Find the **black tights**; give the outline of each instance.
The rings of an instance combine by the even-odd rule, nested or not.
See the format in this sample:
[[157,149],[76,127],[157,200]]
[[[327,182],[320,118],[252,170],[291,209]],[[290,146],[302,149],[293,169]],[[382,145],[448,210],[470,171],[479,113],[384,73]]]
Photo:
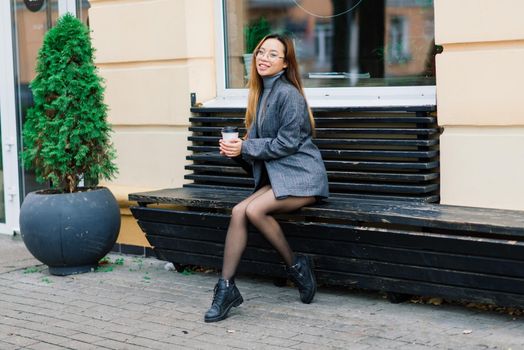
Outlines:
[[226,279],[230,279],[234,276],[244,250],[247,244],[247,230],[248,222],[250,222],[258,229],[280,254],[288,266],[292,264],[294,257],[293,253],[287,241],[279,224],[270,214],[291,212],[316,201],[314,197],[288,197],[284,199],[277,200],[270,185],[263,187],[235,206],[232,211],[231,220],[228,229],[225,244],[222,274],[222,278]]

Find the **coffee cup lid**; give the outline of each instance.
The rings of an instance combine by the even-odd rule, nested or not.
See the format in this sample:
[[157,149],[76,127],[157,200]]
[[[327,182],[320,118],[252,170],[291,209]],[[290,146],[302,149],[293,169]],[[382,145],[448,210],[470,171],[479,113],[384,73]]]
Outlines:
[[227,126],[222,128],[222,132],[229,133],[238,132],[238,127],[231,126]]

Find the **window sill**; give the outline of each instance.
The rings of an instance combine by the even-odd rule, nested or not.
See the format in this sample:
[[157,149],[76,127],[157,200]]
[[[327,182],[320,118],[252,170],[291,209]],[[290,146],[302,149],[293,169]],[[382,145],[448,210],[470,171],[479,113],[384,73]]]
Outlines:
[[[311,107],[314,108],[342,108],[346,107],[367,108],[380,107],[378,108],[393,107],[419,107],[423,106],[436,107],[436,86],[418,86],[413,87],[360,88],[338,89],[329,88],[323,89],[306,89],[306,96]],[[229,90],[224,90],[223,93],[216,98],[205,102],[202,107],[211,108],[245,108],[247,103],[247,89],[233,89]]]

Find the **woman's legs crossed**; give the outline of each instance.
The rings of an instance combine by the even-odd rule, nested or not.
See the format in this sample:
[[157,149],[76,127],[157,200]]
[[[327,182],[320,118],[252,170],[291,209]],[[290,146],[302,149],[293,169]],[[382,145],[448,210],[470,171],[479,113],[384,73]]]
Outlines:
[[230,222],[228,228],[225,244],[224,253],[222,273],[222,278],[226,280],[230,279],[235,275],[236,269],[241,258],[243,252],[247,244],[247,225],[246,208],[253,200],[270,190],[270,186],[264,186],[239,203],[233,208]]
[[[232,307],[238,306],[244,301],[233,280],[234,276],[242,254],[247,244],[247,229],[248,219],[257,227],[284,258],[289,269],[297,270],[302,267],[298,256],[296,264],[292,266],[294,257],[279,225],[269,214],[272,213],[293,211],[303,206],[314,202],[314,197],[292,197],[277,201],[270,186],[265,186],[234,207],[226,238],[222,273],[222,277],[216,285],[212,304],[204,316],[205,322],[214,322],[224,319]],[[310,277],[309,285],[302,282],[299,286],[302,301],[309,303],[313,298],[316,288],[314,277]],[[313,276],[311,268],[306,265],[310,276]]]
[[279,224],[270,214],[277,213],[285,213],[294,211],[304,206],[314,203],[316,197],[288,197],[284,199],[276,199],[273,190],[270,189],[248,202],[245,211],[248,219],[265,237],[275,248],[280,254],[288,267],[293,264],[294,255],[289,245]]

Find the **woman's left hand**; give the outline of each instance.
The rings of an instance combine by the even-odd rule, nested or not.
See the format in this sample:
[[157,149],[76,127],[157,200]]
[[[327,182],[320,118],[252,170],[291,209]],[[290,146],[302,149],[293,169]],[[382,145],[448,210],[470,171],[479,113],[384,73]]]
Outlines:
[[221,139],[219,142],[220,150],[221,154],[231,158],[239,156],[241,154],[242,146],[242,142],[243,142],[240,138],[225,141]]

